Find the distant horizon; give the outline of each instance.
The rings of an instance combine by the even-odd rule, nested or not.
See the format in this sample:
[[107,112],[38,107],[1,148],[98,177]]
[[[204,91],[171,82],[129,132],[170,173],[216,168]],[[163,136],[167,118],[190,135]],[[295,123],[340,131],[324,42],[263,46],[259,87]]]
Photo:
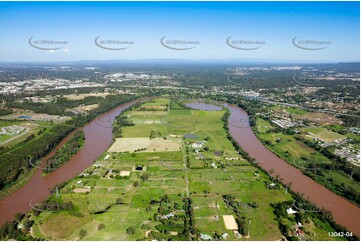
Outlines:
[[237,59],[233,58],[219,59],[209,59],[205,58],[195,59],[189,59],[155,58],[149,58],[145,59],[107,59],[103,60],[87,59],[82,60],[46,61],[0,61],[0,64],[28,64],[47,63],[51,64],[62,63],[121,63],[155,63],[153,64],[169,61],[170,64],[175,63],[193,63],[197,62],[199,63],[222,64],[227,64],[227,62],[237,64],[283,64],[287,65],[304,64],[345,64],[360,63],[360,60],[347,60],[343,61],[331,60],[316,61],[308,60],[302,60],[298,61],[296,60],[258,59]]
[[0,62],[47,62],[93,60],[101,61],[119,59],[133,60],[146,59],[190,59],[194,60],[207,59],[246,59],[276,62],[360,62],[360,1],[344,2],[184,2],[146,2],[0,2],[0,32],[3,36],[0,40]]

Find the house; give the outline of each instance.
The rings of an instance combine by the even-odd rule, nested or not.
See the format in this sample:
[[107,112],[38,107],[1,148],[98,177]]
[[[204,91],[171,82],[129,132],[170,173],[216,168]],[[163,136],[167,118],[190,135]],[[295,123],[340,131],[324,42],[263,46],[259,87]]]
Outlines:
[[304,234],[305,234],[303,230],[299,229],[296,229],[296,236],[304,236]]
[[161,219],[167,219],[171,217],[174,217],[174,214],[172,213],[168,213],[170,214],[160,216]]
[[291,208],[287,208],[289,209],[286,209],[286,211],[288,215],[297,213],[299,213]]
[[221,236],[222,239],[224,240],[229,238],[229,234],[227,233],[223,233]]
[[193,149],[198,149],[203,147],[203,142],[195,142],[197,143],[192,143],[192,145],[191,145]]
[[204,234],[201,233],[200,236],[201,240],[212,240],[212,237],[210,235]]
[[271,183],[270,185],[269,183],[269,187],[273,188],[274,187],[277,185],[275,183]]

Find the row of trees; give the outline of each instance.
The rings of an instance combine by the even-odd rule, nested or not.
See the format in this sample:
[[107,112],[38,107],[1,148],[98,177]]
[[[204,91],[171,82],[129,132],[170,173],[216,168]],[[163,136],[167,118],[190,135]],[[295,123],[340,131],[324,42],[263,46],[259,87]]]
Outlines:
[[46,161],[46,167],[44,171],[46,173],[50,173],[54,170],[58,168],[65,163],[83,147],[85,139],[85,135],[83,131],[81,130],[77,130],[64,145],[64,146],[57,150],[55,155],[50,158]]
[[[360,177],[360,173],[359,169],[342,158],[336,156],[330,148],[321,147],[314,142],[303,138],[303,137],[294,133],[293,130],[289,129],[284,130],[277,127],[269,132],[283,133],[287,135],[291,135],[308,146],[318,151],[332,162],[330,163],[319,163],[316,165],[311,161],[308,165],[310,169],[301,170],[304,174],[338,194],[358,205],[360,202],[360,193],[351,186],[347,186],[344,184],[337,185],[333,182],[330,182],[332,178],[327,178],[325,171],[332,170],[344,176],[352,178],[354,183],[359,183]],[[252,100],[237,99],[230,98],[226,101],[236,103],[250,114],[250,125],[253,126],[255,125],[254,115],[257,113],[266,113],[266,107],[261,104],[260,102]],[[273,145],[268,141],[263,141],[267,145]],[[270,121],[266,116],[264,119]],[[237,143],[234,143],[235,147],[237,147]],[[314,166],[318,166],[316,170]]]
[[117,116],[114,123],[113,124],[113,130],[114,138],[117,138],[122,137],[122,127],[129,126],[134,126],[135,124],[130,120],[129,120],[127,116],[120,115],[118,116]]
[[26,142],[23,142],[7,149],[0,150],[0,190],[10,187],[15,182],[26,175],[33,168],[32,164],[36,164],[39,160],[50,152],[65,137],[72,131],[77,128],[80,127],[94,119],[95,117],[120,105],[127,102],[133,101],[138,96],[132,95],[109,95],[99,101],[99,107],[93,110],[86,116],[80,114],[63,124],[56,124]]
[[65,137],[73,130],[73,126],[66,124],[59,124],[49,129],[45,132],[39,136],[25,143],[23,143],[9,150],[4,150],[7,152],[0,154],[0,190],[10,185],[18,179],[21,175],[29,172],[29,170],[33,168],[32,164],[34,164],[49,152]]
[[[235,214],[235,219],[237,223],[238,227],[238,232],[243,235],[248,237],[249,231],[247,219],[245,215],[241,213],[243,204],[242,204],[239,202],[235,201],[235,197],[234,196],[230,194],[225,194],[227,195],[223,195],[222,197],[225,203],[228,207],[232,209]],[[259,206],[255,203],[251,203],[247,206],[254,208],[258,207]]]

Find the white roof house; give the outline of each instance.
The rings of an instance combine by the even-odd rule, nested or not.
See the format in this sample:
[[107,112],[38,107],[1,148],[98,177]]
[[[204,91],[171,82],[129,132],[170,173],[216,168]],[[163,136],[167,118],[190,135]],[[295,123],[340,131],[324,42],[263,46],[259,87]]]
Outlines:
[[299,213],[291,208],[289,208],[286,210],[287,214],[292,214]]

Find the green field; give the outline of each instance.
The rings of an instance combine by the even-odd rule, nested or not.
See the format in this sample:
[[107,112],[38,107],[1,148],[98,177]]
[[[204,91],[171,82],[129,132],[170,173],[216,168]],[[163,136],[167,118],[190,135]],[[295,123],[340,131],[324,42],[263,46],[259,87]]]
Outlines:
[[[347,187],[354,189],[359,192],[359,182],[353,180],[346,174],[342,172],[323,168],[328,165],[332,165],[332,161],[318,151],[308,146],[303,142],[298,140],[292,135],[269,131],[267,127],[271,127],[270,123],[264,119],[258,118],[256,122],[257,137],[274,153],[281,158],[299,169],[306,174],[309,175],[319,183],[325,186],[338,194],[342,195],[342,191]],[[302,136],[311,140],[311,137],[306,133],[311,132],[320,138],[330,141],[336,139],[342,139],[347,137],[328,130],[322,127],[313,127],[311,128],[303,128]]]
[[[179,240],[190,239],[183,233],[185,221],[191,216],[196,235],[206,234],[215,239],[215,234],[229,233],[229,240],[279,240],[283,236],[278,226],[272,204],[294,200],[282,185],[249,163],[236,152],[223,127],[222,117],[226,111],[178,110],[167,110],[162,117],[148,113],[160,111],[142,111],[138,109],[125,112],[135,125],[122,128],[124,138],[137,137],[149,138],[151,131],[159,132],[159,136],[168,138],[176,136],[191,135],[187,138],[182,138],[182,151],[164,152],[105,153],[89,168],[60,189],[60,198],[62,202],[72,201],[74,209],[70,211],[64,210],[56,212],[42,212],[38,215],[31,215],[34,219],[33,232],[35,237],[50,240],[150,240],[156,238]],[[243,215],[247,222],[248,234],[238,239],[232,231],[226,229],[222,215],[238,216]],[[318,225],[318,221],[313,221],[304,229],[315,238],[325,238],[327,231],[311,224]],[[253,204],[253,206],[239,206],[236,212],[224,197],[231,194],[238,204]],[[169,103],[168,99],[156,99],[139,107],[162,105]],[[192,201],[191,206],[192,215],[187,211],[186,200],[187,196]],[[290,140],[288,150],[294,146],[294,140]],[[275,182],[275,188],[270,189],[269,184]],[[162,217],[173,213],[171,218]],[[128,171],[129,176],[120,176]],[[310,152],[305,148],[301,152]],[[262,132],[269,128],[263,127]],[[329,227],[328,231],[334,231]]]
[[311,133],[312,135],[312,137],[316,137],[321,140],[325,142],[331,142],[335,140],[341,140],[347,138],[347,137],[338,133],[334,132],[322,127],[308,127],[310,128],[305,128],[301,130],[307,133]]

